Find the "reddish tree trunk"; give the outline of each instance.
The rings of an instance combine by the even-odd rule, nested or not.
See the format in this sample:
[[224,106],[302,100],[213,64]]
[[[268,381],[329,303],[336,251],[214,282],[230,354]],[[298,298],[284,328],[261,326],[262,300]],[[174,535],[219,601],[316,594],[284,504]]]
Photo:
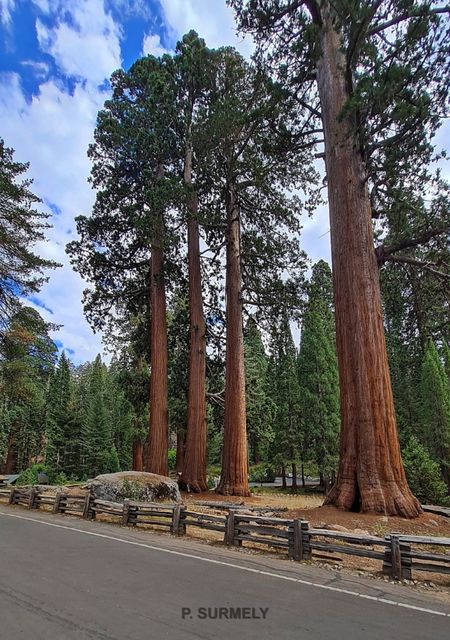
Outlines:
[[219,485],[216,490],[219,494],[246,496],[250,495],[248,483],[248,467],[246,421],[244,354],[243,337],[241,284],[240,229],[240,213],[233,184],[228,187],[226,204],[227,212],[227,245],[226,268],[226,367],[224,433],[221,476]]
[[333,504],[342,509],[415,517],[421,512],[421,506],[408,487],[402,463],[398,439],[382,317],[379,277],[374,248],[371,214],[364,163],[356,136],[352,132],[352,122],[340,115],[349,95],[345,71],[344,46],[334,28],[326,2],[322,7],[321,49],[322,53],[317,65],[317,74],[324,131],[330,219],[337,350],[339,368],[341,419],[340,461],[336,483],[326,499],[326,504]]
[[137,471],[143,471],[143,444],[140,438],[133,441],[133,453],[132,470]]
[[205,387],[206,353],[206,332],[203,308],[201,276],[200,251],[200,239],[198,217],[198,201],[196,192],[192,190],[192,148],[188,147],[186,154],[184,172],[184,182],[191,191],[188,195],[188,264],[189,286],[189,310],[190,332],[189,359],[188,413],[186,439],[184,453],[184,461],[179,482],[181,486],[195,492],[205,491],[207,487],[206,466],[206,393]]
[[[160,213],[154,227],[154,234],[151,255],[151,282],[150,286],[151,328],[151,349],[150,402],[150,418],[147,455],[145,462],[145,471],[167,476],[168,472],[168,368],[167,335],[166,300],[164,272],[163,233],[164,222],[162,213]],[[162,169],[159,169],[157,179],[162,177]]]

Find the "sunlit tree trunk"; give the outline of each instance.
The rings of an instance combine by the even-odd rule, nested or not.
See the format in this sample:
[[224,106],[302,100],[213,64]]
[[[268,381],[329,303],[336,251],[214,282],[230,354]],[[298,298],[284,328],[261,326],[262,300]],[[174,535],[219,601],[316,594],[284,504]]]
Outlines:
[[188,195],[188,264],[189,286],[189,310],[190,330],[189,363],[188,410],[187,428],[182,473],[179,482],[181,486],[195,492],[207,490],[206,465],[206,395],[205,384],[206,350],[206,334],[202,296],[200,252],[200,238],[198,218],[198,201],[196,192],[192,188],[192,147],[188,146],[186,154],[184,172],[184,183],[190,191]]
[[224,434],[221,477],[217,492],[224,495],[249,496],[246,420],[245,383],[241,281],[240,209],[236,199],[235,185],[229,184],[226,198],[227,220],[226,292],[226,368]]
[[344,53],[345,48],[333,26],[328,3],[322,3],[321,54],[317,66],[317,76],[323,119],[330,219],[333,277],[340,387],[341,423],[340,460],[336,482],[325,502],[342,508],[410,517],[417,516],[421,511],[420,505],[408,487],[401,459],[386,348],[381,305],[379,278],[374,246],[370,204],[363,158],[349,118],[341,115],[349,95],[349,90]]
[[[145,471],[167,476],[168,472],[168,363],[167,340],[166,298],[164,272],[164,253],[163,249],[164,237],[164,226],[163,213],[159,212],[154,223],[153,238],[151,250],[151,273],[150,296],[151,320],[151,343],[150,408],[150,418],[147,457],[145,463]],[[158,171],[157,179],[162,178],[162,167]]]

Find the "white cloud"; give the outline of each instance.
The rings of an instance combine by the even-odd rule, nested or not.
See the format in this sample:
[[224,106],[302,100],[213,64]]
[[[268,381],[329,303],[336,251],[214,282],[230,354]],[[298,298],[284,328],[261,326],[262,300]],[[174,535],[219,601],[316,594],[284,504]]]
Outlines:
[[0,0],[0,21],[6,26],[10,26],[11,22],[11,15],[15,7],[15,0]]
[[31,68],[34,72],[37,78],[42,79],[47,78],[49,71],[49,65],[44,62],[38,61],[26,60],[21,61],[21,65],[27,67]]
[[142,56],[148,55],[152,55],[158,57],[170,52],[162,46],[161,40],[159,35],[153,34],[148,34],[144,36],[142,52]]
[[225,0],[208,0],[207,4],[204,0],[159,0],[167,22],[173,30],[175,37],[178,38],[191,29],[196,30],[209,47],[218,47],[232,45],[236,47],[244,56],[249,57],[254,49],[253,40],[248,36],[244,39],[241,35],[237,35],[233,9],[227,6]]
[[70,8],[65,10],[59,18],[55,26],[49,27],[38,18],[36,22],[36,31],[39,44],[43,51],[53,56],[60,69],[66,74],[78,78],[82,78],[98,85],[110,76],[111,72],[121,66],[120,42],[122,36],[120,27],[114,21],[111,15],[105,11],[103,0],[78,0],[71,3]]
[[91,140],[97,113],[102,106],[107,94],[89,85],[77,84],[72,95],[54,81],[48,81],[40,85],[39,93],[27,102],[22,90],[19,77],[15,74],[0,75],[0,116],[5,143],[16,150],[15,156],[18,161],[30,161],[29,175],[34,179],[33,191],[44,200],[57,206],[60,211],[59,215],[53,215],[53,227],[47,234],[49,241],[38,245],[37,250],[42,256],[63,263],[63,268],[50,272],[50,279],[38,295],[39,300],[54,311],[54,316],[39,307],[40,313],[49,321],[60,323],[65,326],[53,336],[62,341],[65,347],[75,350],[77,362],[92,359],[101,349],[100,336],[94,336],[83,316],[81,301],[82,292],[87,284],[71,269],[64,245],[75,236],[74,216],[90,212],[94,195],[86,180],[91,167],[85,152]]

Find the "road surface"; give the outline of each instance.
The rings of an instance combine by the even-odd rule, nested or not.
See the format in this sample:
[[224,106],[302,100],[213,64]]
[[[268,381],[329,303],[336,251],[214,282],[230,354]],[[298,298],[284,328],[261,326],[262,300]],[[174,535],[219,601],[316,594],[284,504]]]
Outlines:
[[450,601],[373,579],[354,577],[318,567],[298,564],[270,556],[253,555],[241,549],[227,549],[165,534],[132,530],[112,525],[0,505],[0,640],[159,640],[226,639],[367,640],[448,640],[450,636]]

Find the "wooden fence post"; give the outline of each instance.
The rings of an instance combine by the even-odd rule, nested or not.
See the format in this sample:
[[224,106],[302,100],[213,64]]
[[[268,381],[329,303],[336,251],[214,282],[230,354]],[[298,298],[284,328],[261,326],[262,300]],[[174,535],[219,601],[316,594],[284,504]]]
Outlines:
[[38,493],[37,489],[35,487],[31,487],[30,492],[30,494],[28,504],[28,509],[33,509],[35,505],[35,500]]
[[402,570],[402,578],[410,580],[412,577],[412,568],[411,549],[411,545],[400,541],[401,562]]
[[234,544],[235,530],[235,510],[230,509],[227,515],[226,524],[226,528],[225,532],[224,541],[226,545],[230,545]]
[[402,563],[400,543],[399,537],[398,533],[393,533],[390,537],[391,563],[391,574],[392,578],[400,580],[402,579]]
[[173,509],[172,516],[172,520],[171,533],[174,535],[180,535],[180,524],[181,510],[181,506],[179,505],[175,505]]
[[62,494],[60,490],[58,490],[55,495],[55,501],[54,503],[52,512],[55,513],[59,513],[60,505],[61,498]]
[[9,505],[14,504],[15,495],[15,491],[16,491],[15,487],[13,487],[10,492],[9,499],[8,498],[8,503]]
[[125,498],[123,502],[122,519],[122,525],[124,526],[128,525],[130,508],[130,500],[126,498]]
[[303,542],[302,535],[301,520],[295,518],[292,523],[293,530],[292,541],[292,545],[290,539],[289,550],[289,557],[295,561],[299,561],[303,560]]
[[89,490],[86,494],[84,504],[83,513],[82,517],[85,519],[91,519],[91,500],[92,496],[90,491]]
[[311,560],[312,554],[310,544],[309,522],[301,520],[301,527],[302,549],[302,555],[304,560]]

